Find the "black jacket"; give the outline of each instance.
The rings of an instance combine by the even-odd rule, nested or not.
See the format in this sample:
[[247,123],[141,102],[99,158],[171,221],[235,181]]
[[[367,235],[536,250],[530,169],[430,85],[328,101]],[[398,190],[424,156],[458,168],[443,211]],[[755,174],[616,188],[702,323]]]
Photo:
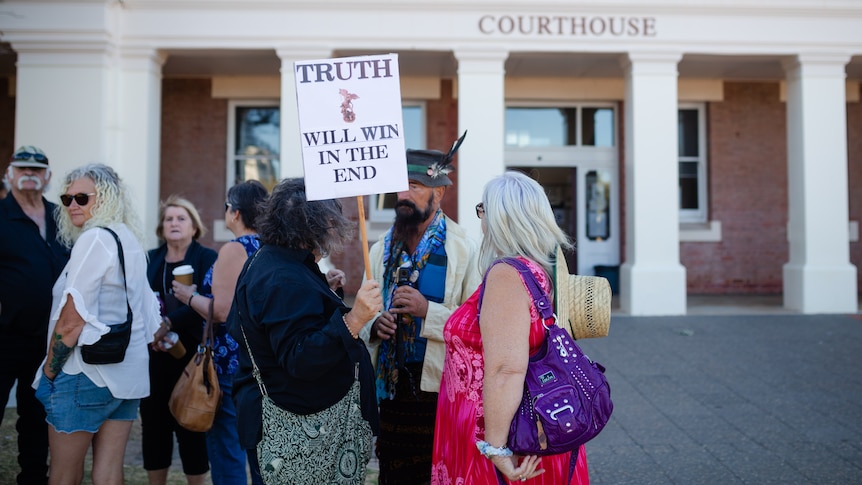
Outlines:
[[[187,349],[195,349],[202,339],[203,328],[202,324],[203,320],[200,315],[184,303],[167,315],[170,320],[174,330],[179,334],[181,340]],[[217,252],[212,249],[205,247],[193,240],[186,253],[183,264],[191,265],[194,269],[194,284],[201,288],[204,276],[217,258]],[[159,247],[148,252],[149,260],[147,275],[151,288],[155,289],[160,287],[159,280],[163,275],[167,246],[164,244]]]
[[241,327],[245,332],[270,398],[283,408],[297,414],[315,413],[333,405],[345,396],[354,380],[355,364],[359,363],[363,415],[376,434],[378,427],[373,370],[368,352],[362,339],[353,339],[341,316],[350,310],[330,288],[309,251],[264,245],[246,264],[237,284],[235,296],[227,322],[229,334],[239,343],[239,369],[234,378],[234,400],[236,404],[240,444],[245,449],[254,448],[261,438],[261,394],[252,373],[252,366]]
[[56,206],[43,198],[45,208],[46,240],[41,237],[37,224],[26,215],[11,193],[4,199],[0,200],[0,334],[4,340],[10,337],[40,338],[43,348],[47,339],[47,331],[52,303],[52,287],[70,257],[70,250],[57,241],[57,226],[54,216]]

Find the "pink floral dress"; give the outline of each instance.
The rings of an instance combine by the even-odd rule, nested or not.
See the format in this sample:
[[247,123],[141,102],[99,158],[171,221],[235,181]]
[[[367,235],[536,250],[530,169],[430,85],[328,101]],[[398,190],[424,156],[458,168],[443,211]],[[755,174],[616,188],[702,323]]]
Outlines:
[[[434,441],[431,484],[440,485],[494,485],[499,483],[493,463],[480,454],[475,444],[477,440],[484,440],[483,376],[484,362],[483,349],[478,319],[478,309],[481,287],[450,316],[444,327],[446,350],[442,380],[438,401]],[[583,446],[579,449],[574,473],[568,482],[571,454],[554,455],[543,458],[539,468],[546,472],[525,482],[516,481],[511,483],[532,485],[589,484],[589,478],[585,450]],[[543,341],[545,335],[539,314],[534,305],[531,309],[530,354],[535,353]],[[520,258],[531,270],[544,290],[549,291],[550,283],[543,270],[530,260]]]

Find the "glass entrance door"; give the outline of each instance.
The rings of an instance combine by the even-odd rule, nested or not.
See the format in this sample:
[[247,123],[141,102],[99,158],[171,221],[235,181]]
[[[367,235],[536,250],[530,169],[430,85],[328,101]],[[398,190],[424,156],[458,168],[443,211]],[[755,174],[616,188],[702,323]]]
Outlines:
[[547,106],[521,106],[506,108],[506,149],[505,156],[507,168],[523,171],[539,182],[546,190],[560,226],[575,242],[575,252],[566,256],[570,271],[579,274],[592,275],[610,268],[618,268],[620,261],[618,155],[615,132],[616,106],[612,104],[603,105],[586,104],[565,107]]

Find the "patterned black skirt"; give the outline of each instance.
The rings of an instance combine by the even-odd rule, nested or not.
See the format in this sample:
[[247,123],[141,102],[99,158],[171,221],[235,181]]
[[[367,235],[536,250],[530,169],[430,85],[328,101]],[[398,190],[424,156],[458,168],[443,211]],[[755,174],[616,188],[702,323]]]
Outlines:
[[398,485],[402,484],[419,485],[430,483],[433,441],[438,393],[424,392],[418,389],[421,376],[421,364],[407,364],[411,379],[399,378],[394,399],[380,402],[380,434],[377,440],[377,453],[380,471],[378,481],[379,485]]

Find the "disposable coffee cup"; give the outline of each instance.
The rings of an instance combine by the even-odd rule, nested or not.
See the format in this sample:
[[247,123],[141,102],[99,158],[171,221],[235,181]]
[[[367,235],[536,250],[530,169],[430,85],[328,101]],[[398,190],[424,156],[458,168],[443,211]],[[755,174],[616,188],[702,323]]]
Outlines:
[[168,350],[171,356],[177,359],[181,359],[186,353],[186,350],[183,344],[179,339],[178,333],[174,332],[168,332],[165,337],[162,343],[163,347]]
[[174,269],[172,273],[173,273],[174,280],[181,284],[189,286],[193,284],[193,280],[194,270],[192,266],[188,265],[183,265]]

